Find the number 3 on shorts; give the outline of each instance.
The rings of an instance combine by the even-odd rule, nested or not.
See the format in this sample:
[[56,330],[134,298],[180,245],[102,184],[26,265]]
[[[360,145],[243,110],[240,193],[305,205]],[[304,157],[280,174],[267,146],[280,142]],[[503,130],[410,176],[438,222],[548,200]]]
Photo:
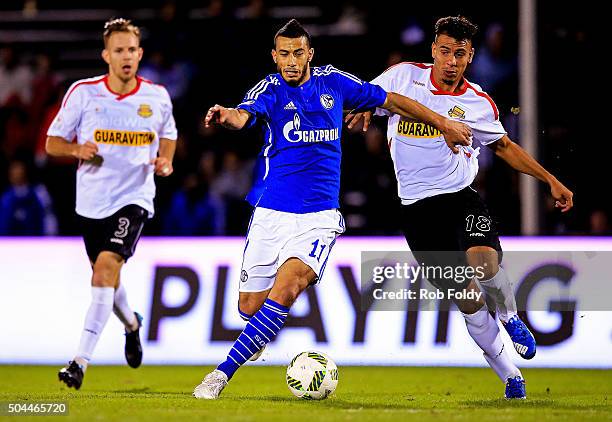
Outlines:
[[129,219],[124,217],[120,217],[118,221],[119,222],[118,229],[118,230],[114,232],[114,235],[118,238],[123,238],[127,236],[130,223]]
[[319,262],[324,250],[325,249],[327,245],[323,244],[319,245],[319,241],[317,238],[312,244],[313,248],[310,253],[309,256],[317,259],[318,263]]

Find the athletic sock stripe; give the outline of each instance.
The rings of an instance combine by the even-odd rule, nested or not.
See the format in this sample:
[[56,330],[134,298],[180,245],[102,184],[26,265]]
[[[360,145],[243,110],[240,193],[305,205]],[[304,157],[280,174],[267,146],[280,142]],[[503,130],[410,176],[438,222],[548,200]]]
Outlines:
[[[253,353],[250,349],[250,348],[245,345],[241,342],[236,341],[233,346],[234,347],[244,356],[248,356],[249,354]],[[243,348],[243,350],[240,350],[240,348]]]
[[232,354],[228,354],[228,357],[238,365],[241,366],[241,364],[234,359],[231,355]]
[[286,316],[288,315],[288,311],[284,311],[275,307],[274,306],[267,303],[264,303],[264,307],[269,309],[281,315]]
[[279,313],[285,313],[289,311],[285,310],[284,310],[276,306],[266,302],[264,302],[264,306],[269,308]]
[[249,333],[243,331],[239,336],[238,338],[244,340],[242,341],[250,342],[254,344],[256,348],[258,347],[256,343],[254,342]]
[[269,322],[270,320],[270,323],[274,325],[274,328],[275,326],[277,330],[280,330],[280,327],[273,321],[264,314],[266,313],[262,313],[262,317],[263,315]]
[[254,319],[261,324],[261,326],[265,327],[268,330],[274,335],[277,333],[272,329],[269,327],[262,321],[256,316],[254,316],[253,319]]
[[254,352],[245,344],[239,339],[241,338],[238,338],[237,341],[248,350],[252,353],[256,353],[259,349],[255,349],[257,350]]
[[[259,349],[261,346],[257,343],[248,335],[244,333],[243,341],[244,339],[248,340],[248,342],[252,343],[256,350],[260,350]],[[239,336],[242,337],[242,336],[243,335]]]
[[250,322],[251,326],[261,334],[267,341],[268,342],[272,341],[260,330],[254,325]]
[[246,363],[246,360],[248,360],[235,346],[230,349],[238,353],[244,360]]

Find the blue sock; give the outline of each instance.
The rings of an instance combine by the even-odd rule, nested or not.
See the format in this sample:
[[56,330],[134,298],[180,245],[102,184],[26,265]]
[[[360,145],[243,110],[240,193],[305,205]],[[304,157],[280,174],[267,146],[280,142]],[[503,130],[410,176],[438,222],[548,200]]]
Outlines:
[[238,310],[240,316],[243,320],[248,322],[251,318],[252,316],[243,312],[239,309]]
[[225,373],[229,380],[238,369],[244,363],[265,345],[274,339],[284,324],[290,309],[268,298],[265,301],[260,310],[251,317],[245,328],[236,341],[230,351],[225,361],[220,364],[217,369]]

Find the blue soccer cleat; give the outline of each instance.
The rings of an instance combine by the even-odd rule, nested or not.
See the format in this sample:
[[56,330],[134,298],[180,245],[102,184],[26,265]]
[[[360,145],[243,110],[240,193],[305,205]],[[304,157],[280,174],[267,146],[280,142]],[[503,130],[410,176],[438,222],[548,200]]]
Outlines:
[[526,395],[525,380],[521,376],[517,376],[513,378],[508,378],[506,383],[505,396],[506,399],[526,399]]
[[520,356],[528,360],[533,358],[536,353],[536,342],[534,337],[525,324],[520,319],[517,314],[509,319],[507,323],[503,324],[513,343],[515,349]]

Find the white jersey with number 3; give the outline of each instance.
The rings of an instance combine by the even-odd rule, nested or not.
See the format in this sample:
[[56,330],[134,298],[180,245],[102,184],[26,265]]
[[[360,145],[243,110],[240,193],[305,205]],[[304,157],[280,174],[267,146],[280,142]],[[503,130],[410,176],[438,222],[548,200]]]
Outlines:
[[[392,157],[398,182],[398,192],[403,204],[408,205],[425,198],[445,193],[456,192],[470,185],[478,172],[478,148],[461,146],[459,154],[453,154],[446,144],[442,135],[437,129],[422,122],[404,118],[396,114],[390,115],[386,110],[377,109],[376,114],[389,116],[387,133]],[[465,80],[460,91],[452,94],[439,89],[432,76],[432,65],[406,62],[393,66],[371,82],[380,86],[388,92],[395,92],[413,99],[441,115],[463,122],[472,129],[473,139],[484,146],[502,138],[506,133],[500,121],[497,108],[492,100],[480,87]]]
[[121,95],[112,92],[108,84],[108,75],[78,81],[71,86],[64,99],[60,110],[48,130],[47,135],[60,137],[71,141],[75,138],[79,145],[89,141],[97,143],[99,159],[80,163],[77,174],[76,212],[85,217],[98,219],[108,217],[123,207],[132,204],[142,206],[152,216],[154,211],[153,200],[155,195],[154,168],[149,162],[157,156],[160,138],[176,140],[177,134],[170,98],[165,88],[138,77],[134,91]]

